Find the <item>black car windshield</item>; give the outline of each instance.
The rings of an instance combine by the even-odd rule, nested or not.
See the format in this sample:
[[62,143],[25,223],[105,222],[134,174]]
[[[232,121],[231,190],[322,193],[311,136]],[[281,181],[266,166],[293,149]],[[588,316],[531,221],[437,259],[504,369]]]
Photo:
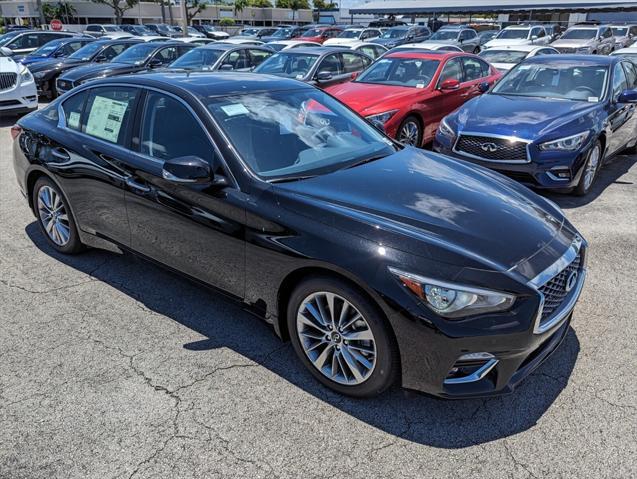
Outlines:
[[280,38],[286,38],[292,34],[292,29],[290,28],[281,28],[283,29],[279,29],[272,34],[273,37]]
[[430,37],[430,40],[435,41],[443,40],[444,41],[452,40],[456,40],[459,34],[459,32],[455,30],[440,30]]
[[390,28],[390,29],[384,32],[380,38],[385,39],[399,39],[404,37],[407,35],[408,29],[404,28]]
[[138,65],[143,64],[151,55],[155,50],[156,46],[145,44],[138,45],[134,45],[120,54],[113,58],[112,63],[122,63]]
[[170,64],[169,68],[177,68],[189,70],[203,70],[201,71],[211,70],[216,63],[225,51],[226,50],[222,50],[207,48],[196,48],[189,51]]
[[248,167],[258,176],[267,180],[289,180],[324,174],[362,162],[385,157],[397,151],[395,145],[377,130],[327,94],[319,90],[302,89],[251,93],[227,97],[214,97],[207,100],[208,108]]
[[566,32],[562,35],[561,39],[592,39],[596,37],[597,33],[597,29],[571,29]]
[[578,101],[599,102],[605,95],[608,72],[608,67],[590,62],[576,61],[555,61],[550,63],[522,63],[512,69],[492,90],[492,94],[559,99]]
[[319,59],[319,55],[315,55],[303,53],[281,52],[272,56],[259,65],[255,70],[256,73],[269,74],[285,77],[299,79],[305,78],[314,64]]
[[525,59],[529,52],[520,51],[506,50],[486,49],[478,55],[483,58],[487,61],[491,63],[518,63]]
[[612,31],[614,35],[615,36],[620,37],[627,36],[628,34],[628,27],[612,27]]
[[440,63],[438,60],[415,58],[405,58],[385,57],[374,63],[358,77],[355,81],[361,83],[381,84],[419,88],[424,88],[430,84]]
[[80,60],[90,60],[96,52],[100,50],[104,44],[100,42],[92,42],[79,49],[70,55],[69,58]]
[[530,31],[529,29],[521,29],[504,29],[497,35],[496,39],[527,39]]
[[303,37],[314,37],[321,36],[324,30],[322,29],[314,28],[305,32],[302,36]]
[[11,32],[7,33],[1,36],[0,37],[0,47],[8,44],[18,35],[24,33],[23,31],[17,30],[19,31]]
[[29,54],[29,56],[34,57],[46,57],[53,53],[60,47],[61,43],[60,41],[54,41],[46,44]]
[[105,31],[114,32],[121,31],[121,30],[118,26],[112,25],[104,25],[102,26]]

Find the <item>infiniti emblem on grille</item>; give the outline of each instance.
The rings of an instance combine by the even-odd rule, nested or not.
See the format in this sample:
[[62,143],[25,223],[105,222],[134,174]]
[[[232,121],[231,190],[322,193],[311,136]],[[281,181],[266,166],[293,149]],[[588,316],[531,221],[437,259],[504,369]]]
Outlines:
[[497,152],[499,149],[498,145],[494,143],[490,142],[486,143],[481,143],[480,147],[483,151],[493,153]]
[[566,285],[565,286],[566,292],[570,292],[576,284],[578,277],[578,272],[576,271],[572,271],[574,272],[571,272],[566,281]]

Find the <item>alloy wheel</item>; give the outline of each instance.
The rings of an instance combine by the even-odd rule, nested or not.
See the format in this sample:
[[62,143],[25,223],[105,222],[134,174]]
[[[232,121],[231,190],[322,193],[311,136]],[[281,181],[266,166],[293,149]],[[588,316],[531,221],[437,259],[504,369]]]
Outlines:
[[71,235],[70,225],[68,215],[61,197],[53,188],[45,185],[39,189],[37,199],[37,205],[39,217],[49,238],[58,246],[64,246],[69,242]]
[[591,152],[589,156],[584,174],[584,187],[587,191],[592,185],[596,175],[597,170],[599,165],[600,155],[600,150],[599,146],[595,146]]
[[339,295],[328,292],[316,292],[305,298],[298,309],[296,323],[299,340],[304,352],[316,369],[325,377],[340,384],[351,386],[359,385],[368,379],[374,370],[377,358],[376,343],[371,329],[367,321],[354,305]]
[[398,137],[399,142],[405,145],[417,146],[419,134],[419,125],[414,121],[410,120],[403,124],[400,130]]

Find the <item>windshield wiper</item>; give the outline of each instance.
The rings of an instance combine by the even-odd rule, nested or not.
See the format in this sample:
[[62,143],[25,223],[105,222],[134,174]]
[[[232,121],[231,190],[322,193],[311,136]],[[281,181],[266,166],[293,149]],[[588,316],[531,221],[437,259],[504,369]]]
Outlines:
[[270,183],[280,183],[296,181],[313,178],[317,175],[300,175],[296,176],[289,176],[270,180]]
[[360,160],[346,166],[345,169],[349,169],[374,161],[382,159],[390,155],[388,155],[382,154],[384,155],[376,155],[364,158]]

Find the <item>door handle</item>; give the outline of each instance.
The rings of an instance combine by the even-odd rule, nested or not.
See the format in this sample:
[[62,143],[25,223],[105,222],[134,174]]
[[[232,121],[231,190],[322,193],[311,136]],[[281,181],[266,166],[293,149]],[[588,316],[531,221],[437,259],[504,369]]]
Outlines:
[[132,177],[128,177],[125,181],[126,185],[132,189],[133,189],[141,193],[149,193],[151,190],[151,188],[134,180]]
[[67,161],[71,158],[70,157],[69,153],[63,148],[59,147],[56,147],[51,149],[51,156],[55,158],[57,160],[63,161]]

